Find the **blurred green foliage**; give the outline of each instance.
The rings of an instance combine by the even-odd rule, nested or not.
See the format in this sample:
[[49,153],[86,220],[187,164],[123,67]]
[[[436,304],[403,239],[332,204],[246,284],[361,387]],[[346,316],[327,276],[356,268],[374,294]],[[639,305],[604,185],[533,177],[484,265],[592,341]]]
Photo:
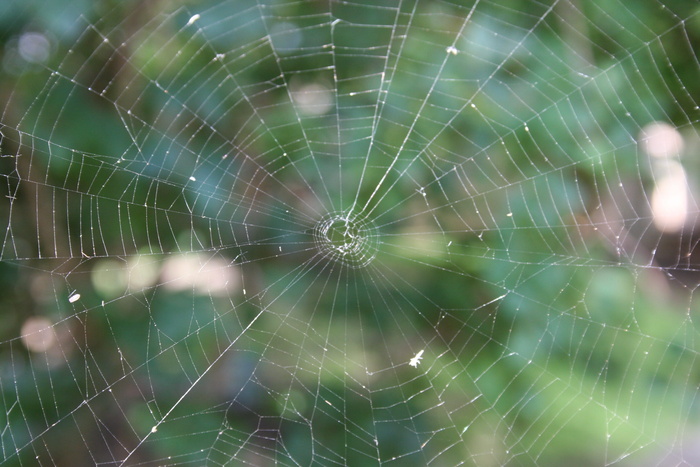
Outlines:
[[[659,119],[692,130],[697,123],[694,96],[700,95],[697,61],[689,60],[700,39],[697,2],[646,2],[508,2],[460,2],[409,2],[398,9],[372,7],[370,2],[334,3],[310,2],[133,2],[13,1],[0,3],[2,154],[0,164],[12,204],[0,207],[5,235],[1,263],[0,378],[3,458],[7,464],[117,464],[165,417],[129,462],[237,464],[380,464],[397,456],[401,465],[450,464],[487,465],[601,465],[625,455],[630,466],[667,448],[686,421],[697,422],[695,297],[669,288],[661,270],[642,262],[637,250],[652,250],[660,236],[632,235],[650,224],[644,195],[654,179],[635,142],[642,126]],[[370,268],[354,270],[317,261],[312,232],[320,213],[362,206],[376,225],[380,252]],[[189,268],[220,259],[241,283],[226,293],[174,286],[158,275],[149,286],[135,284],[138,257],[162,272],[174,257],[202,253]],[[18,337],[29,316],[48,316],[66,347],[56,354],[29,352]],[[303,114],[293,92],[311,83],[332,91],[332,111]],[[27,32],[41,32],[50,42],[50,58],[43,64],[20,59],[18,40]],[[419,372],[402,364],[423,347],[426,353]],[[604,210],[614,204],[619,217],[606,220]],[[82,295],[76,305],[67,302],[73,289]],[[634,202],[619,200],[619,185]]]

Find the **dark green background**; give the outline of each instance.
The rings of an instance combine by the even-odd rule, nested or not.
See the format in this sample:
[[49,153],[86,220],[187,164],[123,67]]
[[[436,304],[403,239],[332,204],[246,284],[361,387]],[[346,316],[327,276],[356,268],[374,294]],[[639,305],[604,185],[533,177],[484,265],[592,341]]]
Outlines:
[[[700,11],[697,1],[433,2],[402,3],[398,10],[358,3],[294,2],[95,2],[77,1],[5,1],[0,5],[2,174],[0,293],[0,458],[8,465],[117,465],[132,452],[129,464],[436,465],[635,465],[695,458],[672,450],[696,432],[698,413],[696,229],[666,236],[654,230],[648,204],[655,175],[637,140],[643,126],[656,121],[671,123],[687,138],[683,162],[692,185],[697,179]],[[319,258],[312,230],[323,214],[350,210],[355,196],[375,234],[379,252],[369,267],[356,269]],[[240,276],[242,283],[229,294],[169,288],[161,275],[143,289],[129,284],[139,260],[163,269],[174,256],[195,252]],[[29,352],[18,336],[30,316],[48,316],[61,345],[52,352]],[[290,102],[290,89],[315,82],[333,90],[332,110],[323,115],[306,114]],[[49,39],[52,53],[46,63],[29,63],[17,55],[19,37],[35,30]],[[417,370],[406,363],[420,349],[427,349]],[[74,289],[82,295],[77,303],[67,301]],[[456,56],[446,52],[458,36]],[[287,49],[298,33],[301,46]]]

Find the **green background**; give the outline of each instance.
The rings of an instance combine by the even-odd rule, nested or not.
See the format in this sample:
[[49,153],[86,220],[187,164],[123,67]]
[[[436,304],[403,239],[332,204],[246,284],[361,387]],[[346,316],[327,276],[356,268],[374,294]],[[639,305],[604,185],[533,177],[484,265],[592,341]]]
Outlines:
[[[698,458],[672,450],[698,429],[696,229],[666,235],[654,230],[648,205],[655,173],[637,140],[643,127],[658,120],[674,125],[687,141],[682,160],[692,185],[697,179],[700,13],[698,2],[413,2],[378,7],[372,3],[280,2],[73,2],[4,1],[0,7],[2,175],[0,293],[0,457],[8,465],[117,465],[128,456],[128,464],[295,465],[458,465],[633,465]],[[370,266],[358,268],[320,256],[314,229],[323,214],[356,213],[378,249]],[[184,269],[208,266],[232,281],[223,292],[210,284],[179,286],[164,275],[178,257]],[[20,337],[28,318],[48,317],[57,342],[51,351],[31,352]],[[320,97],[331,95],[331,109],[319,115],[294,99],[294,91],[315,83]],[[20,55],[20,38],[31,32],[43,33],[51,51],[45,61]],[[406,364],[422,348],[426,351],[417,369]]]

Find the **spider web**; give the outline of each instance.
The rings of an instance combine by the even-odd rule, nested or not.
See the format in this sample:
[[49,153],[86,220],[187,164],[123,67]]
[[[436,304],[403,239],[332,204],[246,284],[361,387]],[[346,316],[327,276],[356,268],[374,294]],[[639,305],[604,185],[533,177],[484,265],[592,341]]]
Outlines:
[[76,1],[0,6],[4,28],[0,117],[2,200],[0,367],[0,458],[8,465],[563,465],[697,465],[700,370],[697,363],[698,208],[697,203],[700,4],[694,1],[296,1],[124,2],[115,7]]

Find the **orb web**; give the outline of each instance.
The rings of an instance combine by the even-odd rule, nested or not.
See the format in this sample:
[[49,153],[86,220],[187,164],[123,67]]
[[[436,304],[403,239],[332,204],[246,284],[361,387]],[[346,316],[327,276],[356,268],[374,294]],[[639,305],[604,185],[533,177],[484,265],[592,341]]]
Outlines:
[[468,0],[396,1],[205,0],[201,2],[13,1],[0,2],[0,220],[4,236],[0,245],[0,461],[4,465],[422,465],[699,465],[696,439],[700,429],[698,350],[698,221],[700,85],[700,6],[697,1]]

